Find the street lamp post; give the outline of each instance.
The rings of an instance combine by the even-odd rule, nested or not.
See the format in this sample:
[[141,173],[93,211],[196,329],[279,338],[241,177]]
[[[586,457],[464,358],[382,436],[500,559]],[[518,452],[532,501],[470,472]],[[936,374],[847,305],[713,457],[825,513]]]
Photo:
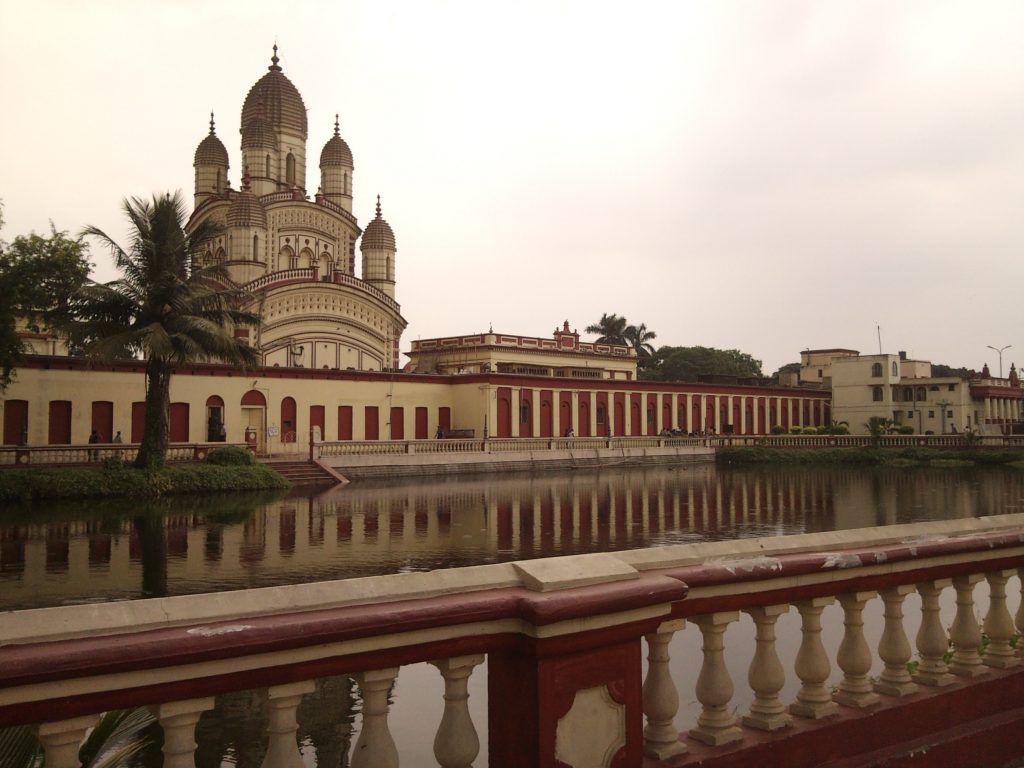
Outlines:
[[998,348],[987,344],[987,348],[991,349],[997,352],[999,357],[999,364],[1000,378],[1003,378],[1003,372],[1002,355],[1003,351],[1012,347],[1012,345],[1007,345],[1003,347]]

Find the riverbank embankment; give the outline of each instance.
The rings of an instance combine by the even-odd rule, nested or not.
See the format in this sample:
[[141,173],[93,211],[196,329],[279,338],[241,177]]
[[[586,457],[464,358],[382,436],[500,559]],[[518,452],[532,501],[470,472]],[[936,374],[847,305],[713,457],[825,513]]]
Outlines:
[[716,460],[718,464],[737,465],[771,464],[778,465],[832,465],[947,466],[1019,466],[1024,469],[1024,450],[1008,449],[972,448],[860,447],[809,448],[791,447],[722,447],[717,449]]

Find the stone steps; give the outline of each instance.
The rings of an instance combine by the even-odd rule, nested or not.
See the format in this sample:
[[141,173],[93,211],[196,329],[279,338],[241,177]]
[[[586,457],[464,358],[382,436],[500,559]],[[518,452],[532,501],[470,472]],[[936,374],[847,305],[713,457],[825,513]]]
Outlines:
[[318,465],[311,461],[277,460],[268,460],[263,462],[286,478],[294,485],[329,485],[337,483],[337,479],[331,474]]

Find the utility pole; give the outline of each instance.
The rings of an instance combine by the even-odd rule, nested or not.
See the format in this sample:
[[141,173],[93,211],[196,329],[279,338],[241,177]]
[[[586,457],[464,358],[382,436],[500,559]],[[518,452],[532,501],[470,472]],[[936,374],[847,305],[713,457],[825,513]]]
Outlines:
[[987,348],[991,349],[997,352],[999,357],[999,377],[1003,379],[1003,370],[1002,355],[1003,351],[1012,347],[1012,345],[1007,345],[1003,347],[999,348],[987,344]]

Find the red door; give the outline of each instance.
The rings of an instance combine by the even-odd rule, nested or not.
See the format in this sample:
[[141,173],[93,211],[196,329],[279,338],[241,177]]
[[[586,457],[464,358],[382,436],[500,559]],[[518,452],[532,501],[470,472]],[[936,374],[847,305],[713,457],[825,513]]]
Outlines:
[[533,437],[533,416],[534,410],[533,393],[533,389],[520,389],[520,396],[519,421],[519,433],[520,437]]
[[170,408],[169,431],[169,442],[185,443],[189,441],[189,403],[171,403]]
[[664,395],[662,403],[662,418],[663,428],[672,429],[676,426],[673,422],[673,418],[672,399],[670,395]]
[[601,437],[605,437],[609,435],[612,421],[612,415],[609,409],[607,392],[598,392],[596,395],[596,436]]
[[638,393],[633,393],[630,397],[630,436],[638,436],[642,434],[642,428],[644,421],[642,414],[642,396]]
[[445,433],[451,429],[451,411],[449,407],[440,407],[438,412],[439,426]]
[[282,443],[292,443],[296,442],[297,427],[296,404],[295,400],[291,397],[285,397],[281,403],[281,439]]
[[390,439],[395,440],[404,440],[404,407],[392,407],[390,410]]
[[131,410],[131,420],[130,441],[133,443],[141,443],[143,438],[145,421],[146,406],[145,402],[133,402]]
[[49,401],[48,444],[71,444],[71,425],[72,405],[70,401]]
[[614,418],[613,431],[610,433],[615,436],[625,436],[626,432],[625,422],[626,423],[625,415],[626,411],[625,398],[625,393],[618,392],[613,395]]
[[353,417],[352,406],[338,406],[338,440],[353,440]]
[[554,420],[553,395],[552,390],[542,390],[540,393],[540,437],[554,437]]
[[415,407],[415,439],[427,439],[428,435],[428,409],[425,407]]
[[110,443],[113,437],[113,403],[109,401],[93,401],[92,406],[91,429],[99,434],[99,443]]
[[6,400],[4,406],[3,445],[20,445],[27,441],[28,409],[28,402],[24,400]]
[[559,395],[558,436],[565,436],[567,432],[572,426],[572,410],[571,406],[572,400],[572,392],[561,391]]
[[692,413],[692,423],[690,429],[691,432],[698,433],[702,431],[701,412],[701,397],[695,394],[692,398],[692,405],[691,409]]
[[321,440],[326,439],[325,428],[325,406],[319,405],[314,405],[310,407],[310,430],[319,429],[319,436]]
[[582,437],[587,437],[591,436],[591,423],[590,419],[591,393],[587,392],[586,393],[580,392],[578,400],[578,434]]
[[657,395],[653,394],[647,394],[647,406],[645,419],[647,427],[646,433],[648,436],[657,434]]
[[497,416],[497,437],[502,438],[506,438],[511,436],[511,389],[507,387],[498,387],[496,394]]
[[365,440],[379,440],[379,412],[377,406],[364,406],[364,416],[365,424],[364,428]]

